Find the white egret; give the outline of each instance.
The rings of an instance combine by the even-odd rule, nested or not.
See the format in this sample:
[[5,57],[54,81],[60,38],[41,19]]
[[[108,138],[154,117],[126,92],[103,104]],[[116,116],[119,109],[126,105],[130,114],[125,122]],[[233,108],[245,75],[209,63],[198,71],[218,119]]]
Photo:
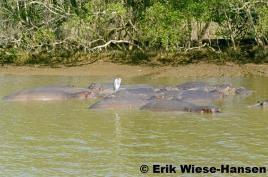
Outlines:
[[116,93],[119,89],[121,84],[121,80],[123,79],[120,78],[116,78],[114,81],[114,90]]

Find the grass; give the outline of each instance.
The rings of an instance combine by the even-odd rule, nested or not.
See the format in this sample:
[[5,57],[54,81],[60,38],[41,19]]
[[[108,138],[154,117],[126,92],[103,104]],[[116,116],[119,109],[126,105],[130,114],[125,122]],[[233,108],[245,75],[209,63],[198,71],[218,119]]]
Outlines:
[[68,66],[77,66],[94,63],[96,61],[101,60],[115,63],[133,65],[163,66],[173,66],[184,65],[202,62],[208,63],[212,63],[221,65],[227,62],[231,62],[240,64],[251,63],[268,63],[268,47],[261,48],[259,47],[246,48],[241,47],[241,48],[234,50],[230,48],[227,48],[222,51],[212,51],[211,49],[205,48],[197,49],[186,52],[176,52],[172,51],[170,52],[158,50],[159,51],[151,51],[153,50],[143,52],[139,50],[126,51],[120,50],[108,50],[104,52],[87,53],[85,52],[75,52],[63,50],[59,50],[51,52],[42,51],[37,53],[35,52],[27,52],[17,49],[12,48],[10,49],[0,49],[0,62],[3,66],[4,64],[25,65],[43,65],[48,66],[55,67],[59,65]]

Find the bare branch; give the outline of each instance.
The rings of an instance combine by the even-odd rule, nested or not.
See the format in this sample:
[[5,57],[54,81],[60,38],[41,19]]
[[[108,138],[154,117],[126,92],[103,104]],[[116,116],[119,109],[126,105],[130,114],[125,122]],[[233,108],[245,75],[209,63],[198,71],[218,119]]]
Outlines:
[[112,44],[119,44],[121,43],[130,44],[137,47],[137,48],[142,51],[144,50],[137,45],[129,41],[123,40],[111,40],[102,45],[94,47],[90,49],[89,50],[89,51],[100,50],[103,48],[105,48]]

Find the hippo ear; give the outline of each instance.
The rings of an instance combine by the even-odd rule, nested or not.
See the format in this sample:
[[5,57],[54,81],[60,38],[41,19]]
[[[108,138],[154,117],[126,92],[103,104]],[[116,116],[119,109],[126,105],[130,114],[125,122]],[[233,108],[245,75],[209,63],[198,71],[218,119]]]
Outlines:
[[91,83],[88,87],[88,89],[94,89],[96,87],[96,83]]

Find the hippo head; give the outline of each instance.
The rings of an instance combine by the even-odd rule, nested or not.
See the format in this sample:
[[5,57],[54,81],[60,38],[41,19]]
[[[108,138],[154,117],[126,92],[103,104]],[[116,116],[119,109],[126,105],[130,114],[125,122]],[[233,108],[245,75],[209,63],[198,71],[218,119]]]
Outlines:
[[91,83],[88,87],[88,89],[92,90],[92,89],[96,88],[97,83],[96,85],[96,83]]
[[267,100],[260,102],[259,100],[258,103],[257,102],[256,106],[263,107],[267,106],[268,104],[268,100]]
[[95,93],[99,93],[103,91],[103,87],[99,84],[95,83],[91,83],[88,87],[88,89]]

